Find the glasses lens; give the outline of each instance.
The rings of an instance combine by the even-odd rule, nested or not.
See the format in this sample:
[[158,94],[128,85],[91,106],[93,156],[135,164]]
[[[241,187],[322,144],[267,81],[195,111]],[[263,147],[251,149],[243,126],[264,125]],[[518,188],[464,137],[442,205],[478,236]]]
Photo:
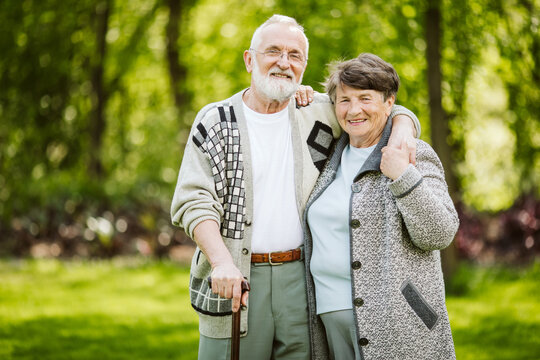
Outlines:
[[268,50],[264,52],[264,56],[274,59],[281,58],[281,56],[285,55],[285,56],[290,62],[298,64],[302,64],[304,61],[303,57],[300,53],[296,52],[289,53],[285,51],[273,50]]

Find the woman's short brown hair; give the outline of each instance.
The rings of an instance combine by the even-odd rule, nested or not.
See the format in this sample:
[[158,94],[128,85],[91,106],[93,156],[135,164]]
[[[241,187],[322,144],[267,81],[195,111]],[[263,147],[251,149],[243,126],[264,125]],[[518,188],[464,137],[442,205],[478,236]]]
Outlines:
[[369,53],[362,53],[356,58],[346,61],[330,64],[330,74],[324,83],[326,91],[334,103],[336,99],[336,90],[338,86],[345,85],[353,88],[367,90],[375,90],[384,93],[384,100],[393,95],[395,96],[399,88],[400,81],[397,73],[391,64],[386,62],[376,55]]

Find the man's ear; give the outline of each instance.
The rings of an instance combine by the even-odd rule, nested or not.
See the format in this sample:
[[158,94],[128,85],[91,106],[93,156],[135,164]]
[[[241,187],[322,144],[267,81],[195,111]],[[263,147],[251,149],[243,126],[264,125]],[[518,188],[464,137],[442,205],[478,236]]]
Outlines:
[[243,56],[243,58],[245,63],[246,69],[248,73],[251,73],[253,69],[253,64],[254,58],[253,60],[252,52],[248,50],[245,50]]

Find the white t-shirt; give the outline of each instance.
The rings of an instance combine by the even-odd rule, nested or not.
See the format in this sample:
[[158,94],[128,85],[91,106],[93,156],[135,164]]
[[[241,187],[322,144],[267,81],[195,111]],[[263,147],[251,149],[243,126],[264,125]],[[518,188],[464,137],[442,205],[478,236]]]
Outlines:
[[253,207],[252,238],[251,245],[253,253],[263,253],[288,250],[296,248],[303,243],[303,233],[297,207],[295,193],[293,149],[289,119],[288,108],[274,114],[262,114],[251,110],[244,102],[244,112],[247,122],[250,143],[253,185]]

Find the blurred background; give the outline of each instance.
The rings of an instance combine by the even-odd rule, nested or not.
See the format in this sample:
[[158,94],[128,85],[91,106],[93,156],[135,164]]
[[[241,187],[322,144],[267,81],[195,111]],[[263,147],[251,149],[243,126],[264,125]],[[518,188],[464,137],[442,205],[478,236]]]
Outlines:
[[[460,214],[461,226],[453,246],[442,254],[449,289],[459,296],[471,288],[472,267],[501,267],[515,274],[522,271],[537,280],[540,249],[540,121],[540,2],[536,0],[391,0],[384,1],[268,0],[256,2],[229,0],[5,0],[0,2],[0,249],[4,274],[44,275],[44,279],[77,261],[105,259],[112,273],[143,264],[159,274],[186,268],[195,245],[182,231],[170,225],[169,207],[189,130],[197,111],[205,104],[223,99],[250,85],[242,57],[256,27],[276,12],[294,17],[303,25],[311,45],[304,83],[321,92],[327,63],[371,51],[394,65],[402,82],[396,101],[417,113],[422,125],[422,139],[433,145],[443,162],[450,191]],[[5,281],[4,294],[13,291],[14,304],[19,299],[17,275],[10,288]],[[16,340],[4,344],[6,359],[16,355]],[[540,354],[538,335],[532,340],[534,354]],[[539,282],[534,279],[527,291],[537,291]],[[190,328],[196,342],[196,318]],[[540,330],[538,314],[531,329]],[[14,333],[0,327],[0,336]],[[80,274],[96,270],[90,266]]]

